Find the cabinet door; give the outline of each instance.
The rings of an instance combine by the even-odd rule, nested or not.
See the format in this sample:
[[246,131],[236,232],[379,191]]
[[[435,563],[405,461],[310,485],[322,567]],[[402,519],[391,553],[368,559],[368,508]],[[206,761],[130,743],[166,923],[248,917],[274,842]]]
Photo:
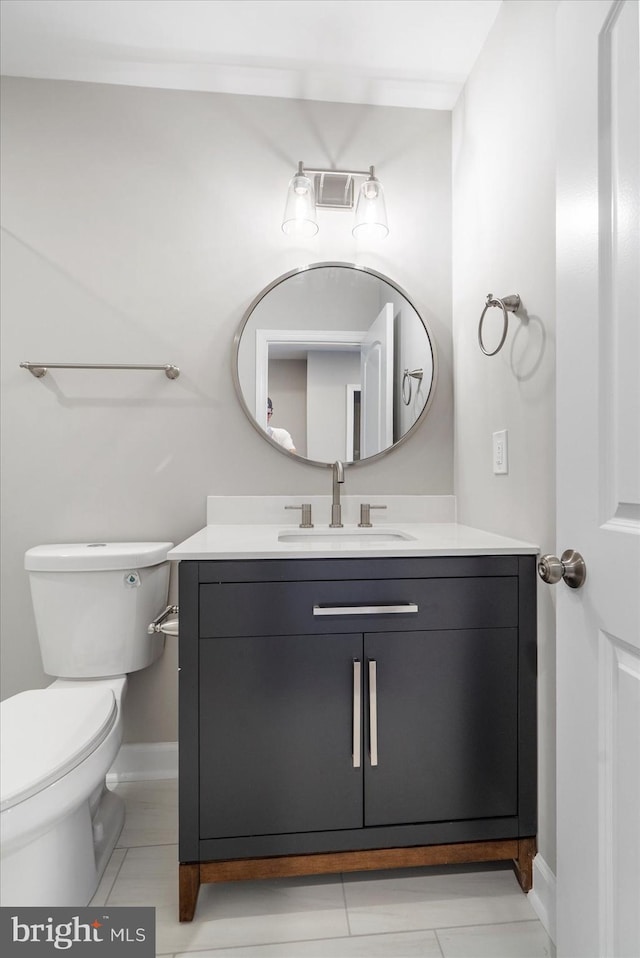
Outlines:
[[354,760],[354,735],[361,727],[361,711],[355,716],[362,686],[355,683],[362,660],[362,634],[332,634],[219,638],[200,641],[200,837],[209,838],[342,829],[362,827],[362,764]]
[[369,751],[377,735],[377,764],[373,764],[370,755],[365,756],[365,826],[445,821],[517,815],[518,638],[516,629],[489,629],[365,634],[366,706]]

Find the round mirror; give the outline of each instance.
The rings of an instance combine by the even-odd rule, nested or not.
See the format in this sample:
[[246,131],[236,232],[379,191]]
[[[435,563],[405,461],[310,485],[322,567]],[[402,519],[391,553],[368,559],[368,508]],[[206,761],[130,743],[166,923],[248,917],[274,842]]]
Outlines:
[[434,394],[436,375],[435,347],[426,325],[407,295],[390,279],[370,269],[344,263],[318,263],[289,272],[275,280],[254,299],[243,318],[234,341],[234,380],[243,409],[260,434],[283,452],[322,466],[339,460],[350,463],[379,457],[407,438],[427,412]]

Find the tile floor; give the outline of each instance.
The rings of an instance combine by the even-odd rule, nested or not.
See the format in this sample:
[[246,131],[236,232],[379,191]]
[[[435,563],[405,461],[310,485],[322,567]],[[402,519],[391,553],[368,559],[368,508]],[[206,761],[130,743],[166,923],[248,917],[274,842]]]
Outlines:
[[194,922],[180,924],[177,919],[177,783],[173,781],[122,783],[114,789],[126,799],[127,821],[92,903],[103,905],[144,905],[156,907],[156,954],[178,958],[415,958],[540,958],[554,955],[553,946],[510,869],[501,865],[433,868],[209,885],[201,886]]

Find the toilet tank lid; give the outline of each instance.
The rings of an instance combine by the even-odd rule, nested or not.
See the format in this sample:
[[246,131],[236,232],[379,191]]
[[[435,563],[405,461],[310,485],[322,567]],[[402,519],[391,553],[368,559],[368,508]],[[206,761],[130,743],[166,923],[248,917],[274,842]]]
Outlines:
[[174,546],[171,542],[96,542],[87,543],[54,544],[34,546],[25,553],[25,569],[29,571],[96,571],[123,570],[148,567],[160,564],[166,561],[168,551]]

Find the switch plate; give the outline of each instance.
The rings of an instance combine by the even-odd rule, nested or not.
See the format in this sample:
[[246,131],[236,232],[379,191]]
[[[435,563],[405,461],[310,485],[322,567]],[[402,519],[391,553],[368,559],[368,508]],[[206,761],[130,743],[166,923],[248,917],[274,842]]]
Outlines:
[[504,474],[508,474],[508,434],[507,430],[493,432],[493,473],[497,475]]

